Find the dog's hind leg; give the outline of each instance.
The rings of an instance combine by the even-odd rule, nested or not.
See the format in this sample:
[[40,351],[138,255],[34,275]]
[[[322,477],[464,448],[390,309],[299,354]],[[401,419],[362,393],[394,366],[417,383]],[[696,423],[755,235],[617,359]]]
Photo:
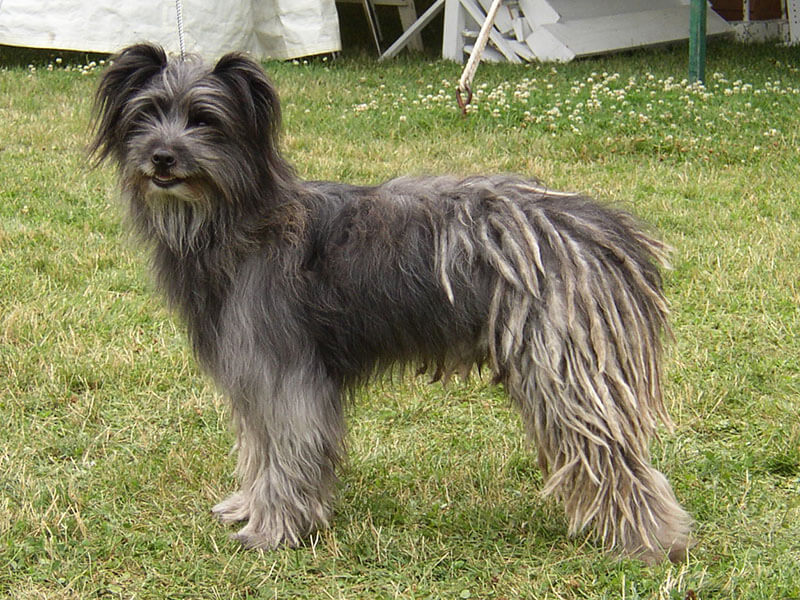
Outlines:
[[234,536],[244,547],[270,549],[283,545],[297,545],[304,536],[328,524],[330,504],[336,482],[335,469],[341,458],[344,429],[339,388],[320,370],[305,364],[305,368],[263,377],[262,395],[255,397],[250,393],[233,398],[234,416],[238,431],[238,456],[237,472],[242,489],[212,509],[222,521],[248,520],[247,525]]
[[483,252],[498,274],[490,307],[488,324],[490,362],[521,410],[527,431],[537,445],[546,480],[544,493],[556,496],[564,502],[572,534],[591,525],[606,545],[651,562],[668,556],[675,561],[685,555],[691,523],[663,475],[650,465],[649,446],[660,421],[669,422],[662,400],[660,385],[661,336],[667,329],[668,308],[661,287],[658,265],[665,262],[666,247],[642,232],[630,217],[578,198],[560,197],[539,200],[523,207],[507,202],[495,208],[481,234]]
[[599,368],[593,351],[566,334],[564,340],[551,339],[549,344],[517,356],[506,369],[505,381],[512,398],[521,411],[526,430],[538,448],[540,465],[545,475],[544,494],[551,494],[564,503],[571,535],[591,525],[606,546],[651,563],[668,558],[674,561],[683,560],[688,547],[691,519],[679,504],[666,478],[651,465],[648,446],[654,431],[656,418],[646,400],[637,397],[636,388],[609,359]]

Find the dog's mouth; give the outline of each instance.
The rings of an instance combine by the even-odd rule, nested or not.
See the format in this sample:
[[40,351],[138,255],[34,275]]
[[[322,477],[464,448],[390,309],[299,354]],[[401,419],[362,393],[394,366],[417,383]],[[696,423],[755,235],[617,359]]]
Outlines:
[[177,185],[183,181],[182,179],[172,175],[166,174],[160,175],[155,173],[151,178],[152,183],[161,189],[167,189],[173,187]]

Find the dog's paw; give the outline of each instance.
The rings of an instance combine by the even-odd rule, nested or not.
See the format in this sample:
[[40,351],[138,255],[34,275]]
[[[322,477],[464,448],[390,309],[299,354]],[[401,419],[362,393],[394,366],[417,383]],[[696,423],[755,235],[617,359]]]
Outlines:
[[232,540],[239,542],[243,548],[249,549],[273,550],[283,547],[294,548],[300,544],[300,538],[295,535],[287,535],[288,532],[279,529],[271,530],[259,530],[247,525],[237,533],[230,536]]
[[242,492],[236,492],[221,502],[217,504],[211,509],[213,514],[223,523],[233,523],[248,520],[250,515],[249,500]]
[[685,541],[675,543],[667,548],[656,550],[642,550],[632,553],[632,556],[639,559],[648,565],[656,565],[662,563],[666,559],[673,563],[680,563],[685,561],[688,555],[688,551],[693,544]]
[[658,564],[667,559],[674,563],[679,563],[686,560],[690,549],[694,544],[690,534],[691,526],[691,519],[676,503],[654,533],[649,545],[649,549],[645,549],[643,540],[638,542],[638,548],[628,553],[651,565]]

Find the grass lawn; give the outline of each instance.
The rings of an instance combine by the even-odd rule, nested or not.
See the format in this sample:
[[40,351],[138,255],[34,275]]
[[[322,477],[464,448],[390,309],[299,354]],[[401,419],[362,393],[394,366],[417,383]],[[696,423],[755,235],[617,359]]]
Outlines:
[[606,555],[590,537],[568,538],[562,507],[540,496],[542,478],[503,392],[479,380],[443,387],[420,380],[378,381],[350,408],[350,462],[343,472],[334,525],[294,551],[243,552],[227,536],[235,530],[214,522],[208,509],[235,487],[227,407],[190,356],[182,328],[153,293],[143,254],[123,231],[111,167],[90,170],[85,154],[90,101],[101,68],[78,56],[0,49],[0,598],[495,598],[800,598],[800,166],[800,48],[710,44],[705,88],[686,85],[686,47],[643,51],[558,65],[482,66],[475,81],[476,103],[462,119],[452,93],[460,67],[419,57],[378,64],[362,57],[266,65],[284,101],[284,149],[304,177],[370,183],[403,173],[515,172],[537,176],[555,188],[582,191],[629,208],[651,223],[676,250],[666,281],[675,335],[667,356],[665,394],[677,427],[653,443],[654,462],[672,481],[678,497],[696,520],[696,546],[685,563],[652,567]]

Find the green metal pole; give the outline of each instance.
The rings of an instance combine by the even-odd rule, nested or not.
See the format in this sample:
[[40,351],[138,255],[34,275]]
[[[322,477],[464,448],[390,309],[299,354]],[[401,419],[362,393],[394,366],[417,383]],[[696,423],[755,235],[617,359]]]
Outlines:
[[701,82],[705,81],[706,43],[707,0],[691,0],[690,13],[689,65],[689,79],[690,83]]

